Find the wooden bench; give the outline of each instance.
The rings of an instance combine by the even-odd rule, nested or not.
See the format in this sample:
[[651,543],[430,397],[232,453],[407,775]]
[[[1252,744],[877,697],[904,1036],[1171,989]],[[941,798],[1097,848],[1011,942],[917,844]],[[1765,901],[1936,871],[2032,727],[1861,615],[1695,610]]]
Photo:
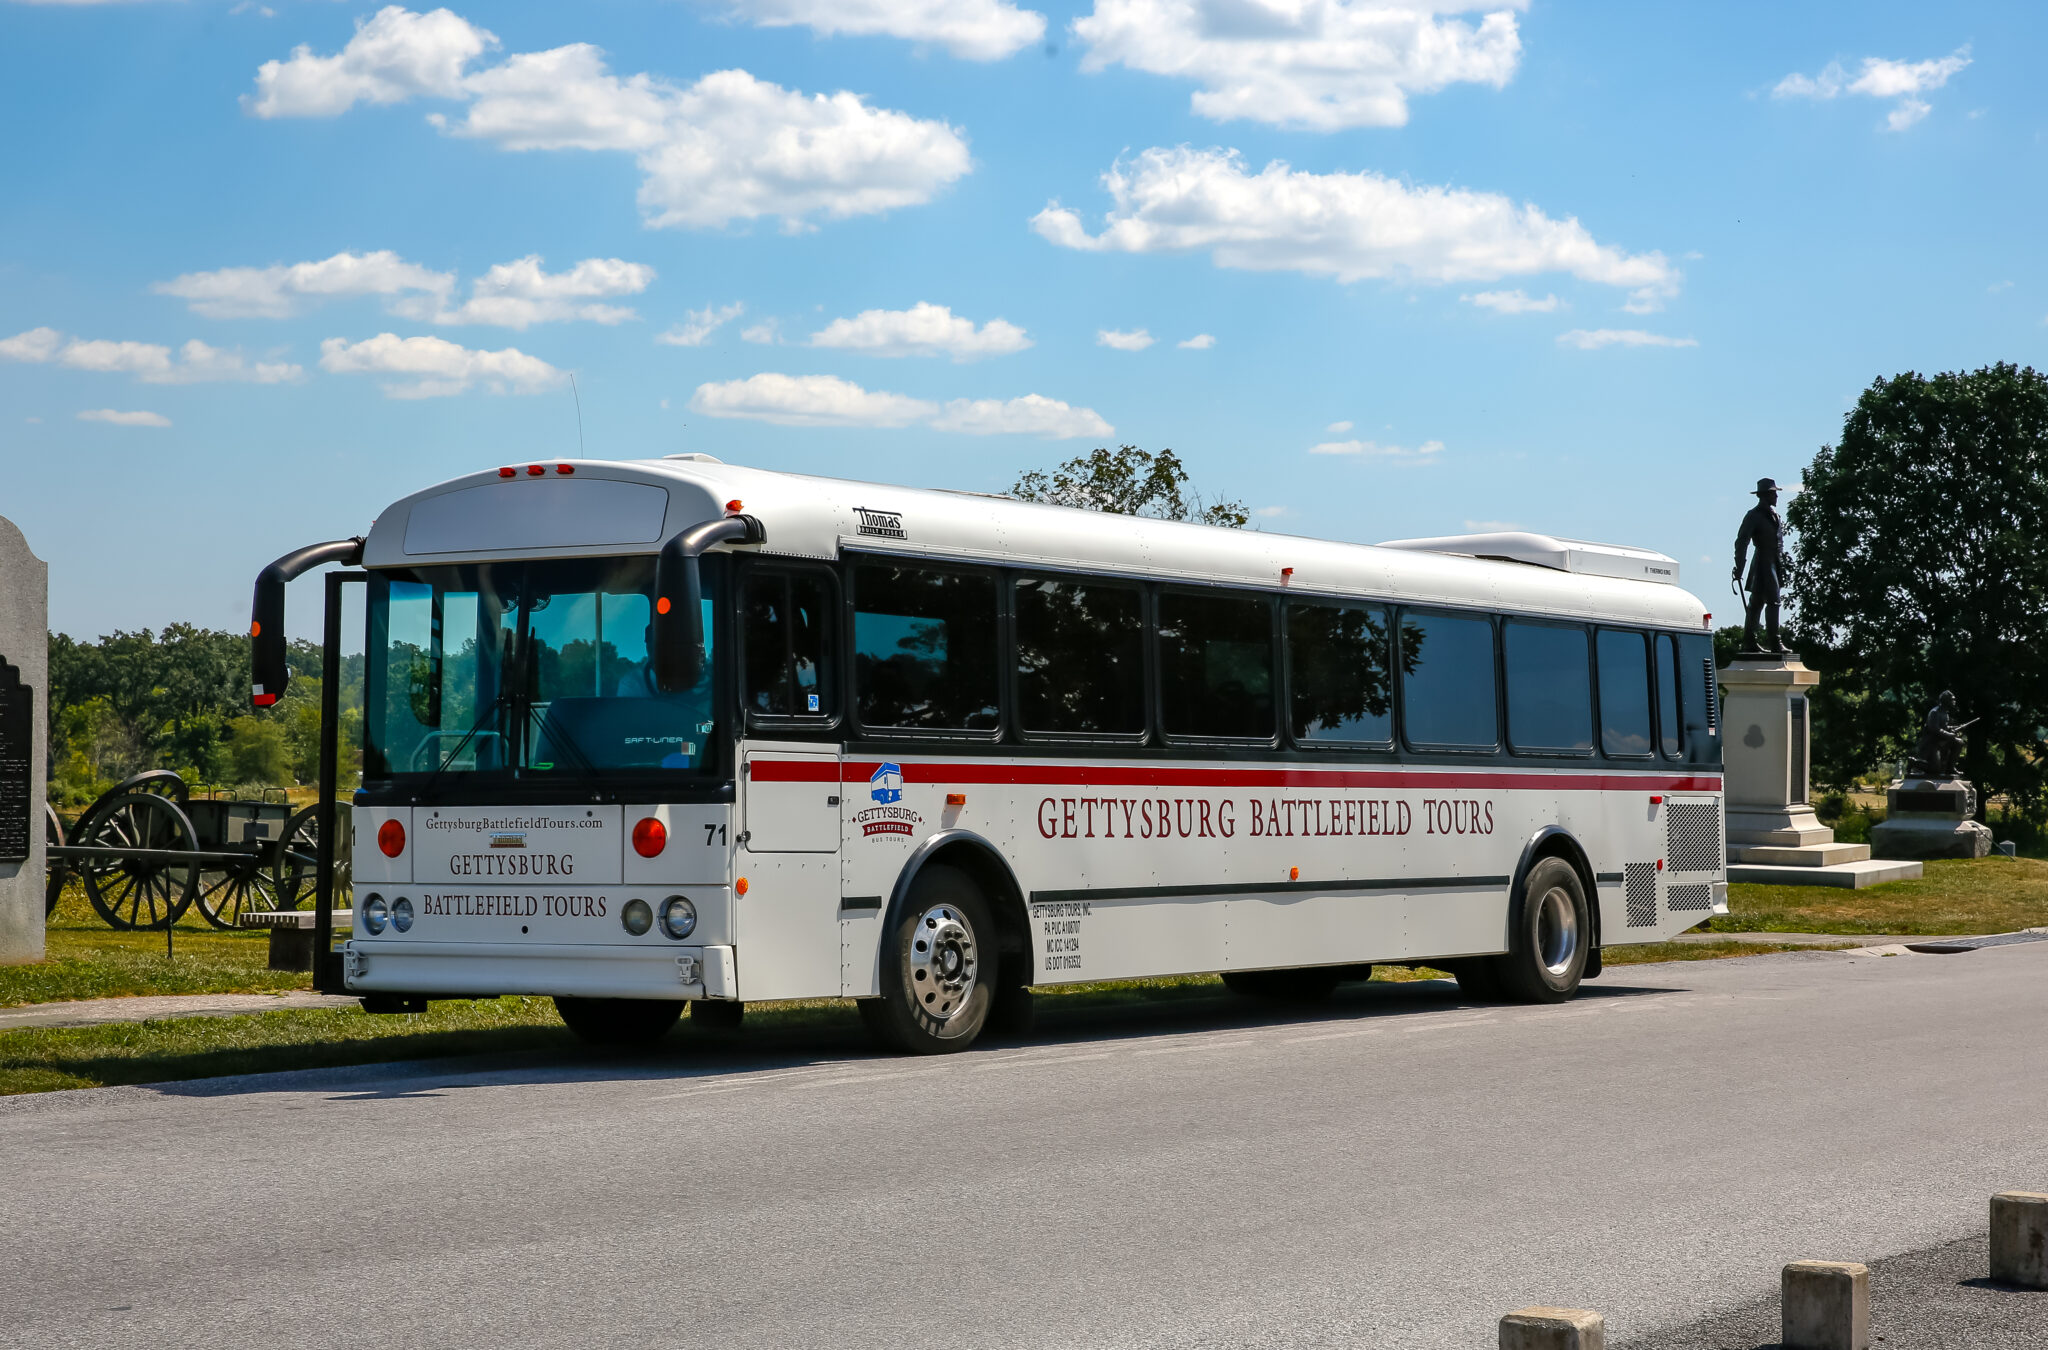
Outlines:
[[[289,910],[285,911],[249,911],[240,917],[238,926],[244,929],[263,929],[269,932],[269,968],[273,970],[302,972],[312,970],[317,914],[311,910]],[[332,913],[333,928],[336,933],[346,933],[352,926],[352,909],[339,909]]]

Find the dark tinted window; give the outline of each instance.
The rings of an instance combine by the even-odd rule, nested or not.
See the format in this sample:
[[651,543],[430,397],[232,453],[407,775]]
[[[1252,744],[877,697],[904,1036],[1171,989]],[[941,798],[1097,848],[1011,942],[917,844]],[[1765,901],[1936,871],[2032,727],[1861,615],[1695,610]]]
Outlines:
[[1137,734],[1146,730],[1141,593],[1136,587],[1090,582],[1031,578],[1016,580],[1014,597],[1019,724],[1026,731],[1075,734]]
[[832,590],[820,576],[757,571],[749,576],[743,591],[744,623],[743,644],[745,667],[741,694],[749,711],[757,716],[829,715],[837,710],[830,678]]
[[996,636],[996,582],[990,574],[866,562],[854,568],[854,638],[856,694],[859,718],[867,726],[970,730],[993,730],[998,724],[998,656]]
[[1603,749],[1611,755],[1646,756],[1651,753],[1651,710],[1646,638],[1644,634],[1601,629],[1597,645],[1599,667]]
[[1290,603],[1287,609],[1286,633],[1288,646],[1291,730],[1298,741],[1386,743],[1392,738],[1389,636],[1385,610],[1369,607]]
[[1678,638],[1680,705],[1684,744],[1683,756],[1686,763],[1718,766],[1723,758],[1717,732],[1719,711],[1712,638],[1703,633]]
[[1680,726],[1680,698],[1677,679],[1678,663],[1675,638],[1669,635],[1660,635],[1654,639],[1658,694],[1658,722],[1663,753],[1668,757],[1677,758],[1681,751]]
[[1412,745],[1492,749],[1498,745],[1495,670],[1491,621],[1485,619],[1411,613],[1402,615],[1400,636],[1404,735]]
[[1586,633],[1580,628],[1510,621],[1504,625],[1503,638],[1507,687],[1509,740],[1514,750],[1584,754],[1592,749],[1591,691]]
[[1166,593],[1160,597],[1159,642],[1163,728],[1170,735],[1199,738],[1268,738],[1274,734],[1273,657],[1270,601],[1255,597]]

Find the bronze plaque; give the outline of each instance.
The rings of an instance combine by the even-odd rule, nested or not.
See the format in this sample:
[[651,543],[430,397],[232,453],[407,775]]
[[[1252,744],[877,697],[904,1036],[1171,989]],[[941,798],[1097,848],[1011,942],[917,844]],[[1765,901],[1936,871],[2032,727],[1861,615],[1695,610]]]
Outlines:
[[34,715],[33,689],[21,683],[19,669],[0,656],[0,862],[25,862],[32,853],[31,815],[34,762],[33,745]]

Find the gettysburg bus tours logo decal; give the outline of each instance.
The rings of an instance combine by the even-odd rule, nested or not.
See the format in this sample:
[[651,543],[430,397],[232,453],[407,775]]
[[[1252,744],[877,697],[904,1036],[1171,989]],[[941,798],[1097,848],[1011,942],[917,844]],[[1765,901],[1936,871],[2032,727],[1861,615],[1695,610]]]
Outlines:
[[870,838],[883,835],[910,836],[923,821],[919,814],[901,804],[903,793],[903,778],[901,766],[892,762],[884,762],[877,766],[870,778],[870,796],[876,804],[855,814],[852,820],[861,826],[863,837]]

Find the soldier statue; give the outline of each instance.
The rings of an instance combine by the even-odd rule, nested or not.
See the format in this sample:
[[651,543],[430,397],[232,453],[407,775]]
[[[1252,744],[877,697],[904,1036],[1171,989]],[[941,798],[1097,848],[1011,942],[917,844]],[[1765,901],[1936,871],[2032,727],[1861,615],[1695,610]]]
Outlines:
[[1906,768],[1909,776],[1932,778],[1951,778],[1955,776],[1957,762],[1962,745],[1961,732],[1975,721],[1958,723],[1955,719],[1955,700],[1952,692],[1944,691],[1926,717],[1913,755],[1909,758]]
[[[1744,517],[1735,544],[1734,581],[1742,582],[1746,556],[1749,561],[1742,650],[1743,654],[1789,655],[1779,633],[1781,592],[1790,563],[1784,549],[1784,523],[1775,509],[1779,492],[1773,479],[1760,479],[1753,494],[1760,500]],[[1768,647],[1759,646],[1756,630],[1760,614],[1767,620]]]

